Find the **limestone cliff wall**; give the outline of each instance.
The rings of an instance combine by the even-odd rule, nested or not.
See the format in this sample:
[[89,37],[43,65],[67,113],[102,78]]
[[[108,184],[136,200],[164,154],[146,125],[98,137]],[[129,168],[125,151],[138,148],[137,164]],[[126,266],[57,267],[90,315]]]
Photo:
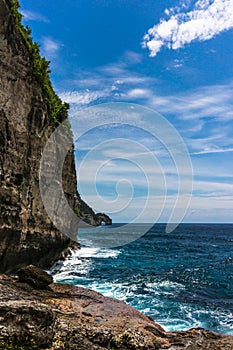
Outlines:
[[[42,267],[50,266],[54,261],[65,255],[72,243],[70,239],[57,230],[49,218],[44,208],[39,191],[39,166],[42,153],[47,140],[56,127],[55,122],[48,112],[48,106],[43,95],[42,88],[33,75],[33,61],[32,56],[25,40],[17,28],[15,18],[12,13],[10,0],[0,0],[0,272],[7,272],[28,264],[33,263]],[[94,213],[81,199],[77,191],[76,177],[73,150],[71,149],[66,158],[63,170],[63,188],[72,209],[77,205],[81,208],[80,215],[89,219],[89,223],[98,224]],[[55,152],[60,152],[59,147],[54,144]]]
[[[32,68],[32,59],[26,44],[16,28],[14,18],[9,9],[9,3],[4,0],[0,0],[0,214],[0,271],[8,271],[33,261],[41,266],[48,266],[62,255],[71,244],[70,239],[62,234],[55,228],[45,212],[39,193],[39,164],[45,143],[55,127],[54,123],[47,112],[47,107],[42,95],[41,86],[33,79]],[[76,193],[76,180],[73,156],[70,152],[67,162],[69,166],[65,167],[64,174],[69,180],[69,190],[71,195]]]

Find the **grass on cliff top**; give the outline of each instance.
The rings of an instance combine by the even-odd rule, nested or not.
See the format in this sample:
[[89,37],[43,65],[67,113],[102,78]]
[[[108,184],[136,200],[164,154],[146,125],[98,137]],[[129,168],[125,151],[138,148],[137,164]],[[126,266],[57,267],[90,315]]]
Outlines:
[[41,86],[44,99],[47,105],[49,115],[51,116],[56,125],[60,124],[65,119],[68,117],[68,113],[69,105],[66,103],[62,103],[61,99],[58,97],[53,88],[50,79],[50,72],[51,72],[49,68],[50,62],[40,55],[40,48],[38,44],[33,41],[31,29],[29,27],[22,24],[22,19],[23,17],[19,10],[20,7],[19,0],[10,0],[11,10],[16,22],[16,26],[19,32],[23,38],[27,46],[32,57],[33,63],[33,75],[35,79]]

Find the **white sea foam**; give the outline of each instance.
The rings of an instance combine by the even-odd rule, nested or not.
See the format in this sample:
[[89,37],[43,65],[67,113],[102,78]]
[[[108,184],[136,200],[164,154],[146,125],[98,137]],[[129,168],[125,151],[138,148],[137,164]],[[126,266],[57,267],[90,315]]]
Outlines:
[[128,297],[134,297],[135,295],[134,291],[132,290],[133,288],[133,286],[125,286],[119,283],[114,283],[114,284],[107,282],[100,284],[98,282],[94,281],[88,286],[92,289],[106,296],[119,299],[119,300],[126,301]]
[[54,266],[51,271],[56,282],[66,282],[73,283],[79,275],[79,280],[85,277],[93,267],[93,262],[90,258],[116,258],[120,254],[119,250],[108,249],[104,249],[89,247],[84,247],[79,250],[74,251],[65,261],[60,261],[56,264]]
[[173,282],[168,280],[163,280],[165,281],[157,281],[149,283],[146,283],[146,290],[152,292],[156,292],[156,291],[161,293],[161,291],[169,293],[170,290],[173,294],[175,289],[176,291],[181,290],[185,288],[185,286],[180,283]]
[[218,324],[222,332],[224,331],[225,334],[233,335],[233,312],[227,312],[222,310],[210,309],[202,309],[190,306],[190,305],[185,304],[182,306],[180,306],[180,309],[182,317],[178,319],[174,318],[175,317],[164,319],[157,319],[156,321],[167,331],[173,331],[178,329],[181,330],[185,330],[189,329],[193,327],[198,328],[198,327],[205,328],[209,328],[207,321],[211,318],[214,323]]
[[119,250],[95,248],[91,247],[84,247],[80,249],[82,250],[76,252],[77,256],[81,258],[88,258],[92,257],[97,258],[116,258],[120,253],[120,251]]

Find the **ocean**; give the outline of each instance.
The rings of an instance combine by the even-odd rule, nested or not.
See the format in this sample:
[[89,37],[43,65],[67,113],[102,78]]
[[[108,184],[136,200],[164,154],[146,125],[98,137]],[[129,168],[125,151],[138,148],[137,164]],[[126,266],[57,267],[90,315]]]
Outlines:
[[115,224],[110,227],[102,227],[91,230],[85,229],[80,229],[79,234],[82,246],[81,250],[74,253],[65,261],[56,263],[52,269],[52,274],[57,282],[68,283],[85,287],[95,290],[106,296],[114,297],[124,301],[144,313],[150,316],[168,331],[175,330],[184,330],[193,327],[201,327],[218,332],[233,335],[233,224],[181,224],[171,233],[165,233],[165,224],[157,224],[151,227],[148,232],[136,240],[123,246],[114,248],[104,247],[99,247],[93,238],[99,235],[107,238],[111,236],[111,230],[118,231],[119,235],[132,236],[135,231],[137,237],[140,230],[144,232],[143,224],[128,225],[120,224]]

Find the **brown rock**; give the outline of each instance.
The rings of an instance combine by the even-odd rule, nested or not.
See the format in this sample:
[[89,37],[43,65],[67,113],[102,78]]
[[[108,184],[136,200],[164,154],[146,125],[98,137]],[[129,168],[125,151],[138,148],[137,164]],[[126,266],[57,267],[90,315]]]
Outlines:
[[[186,331],[167,332],[160,326],[130,306],[121,301],[103,296],[97,292],[87,289],[64,284],[51,283],[49,289],[40,290],[29,288],[27,284],[20,283],[17,279],[1,275],[0,280],[0,328],[3,342],[5,335],[24,333],[31,329],[28,337],[40,345],[42,341],[40,335],[48,325],[48,331],[45,338],[47,343],[52,339],[50,335],[54,332],[52,344],[45,349],[56,350],[105,350],[109,349],[120,350],[160,350],[164,349],[177,350],[233,350],[233,337],[218,334],[202,329],[193,329]],[[37,326],[38,336],[34,333]]]
[[20,269],[16,272],[19,277],[19,282],[27,283],[38,289],[46,289],[50,283],[51,284],[53,281],[53,277],[41,269],[33,265],[29,265]]
[[23,300],[8,300],[10,301],[0,302],[0,344],[8,339],[13,339],[19,344],[24,344],[27,339],[33,339],[38,346],[47,346],[51,345],[54,333],[54,315],[50,307],[37,301]]

